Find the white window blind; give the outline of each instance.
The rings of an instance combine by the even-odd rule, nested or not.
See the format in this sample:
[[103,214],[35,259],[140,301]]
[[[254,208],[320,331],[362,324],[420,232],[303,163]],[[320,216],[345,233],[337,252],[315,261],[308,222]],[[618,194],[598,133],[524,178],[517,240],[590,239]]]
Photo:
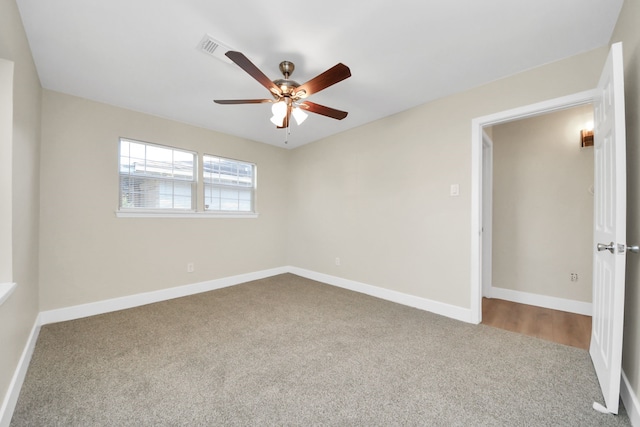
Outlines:
[[233,212],[255,212],[256,168],[254,164],[210,155],[203,155],[203,161],[204,201],[206,211]]
[[196,154],[192,152],[121,138],[120,143],[119,173],[120,177],[120,209],[161,210],[194,210],[195,204],[196,168]]

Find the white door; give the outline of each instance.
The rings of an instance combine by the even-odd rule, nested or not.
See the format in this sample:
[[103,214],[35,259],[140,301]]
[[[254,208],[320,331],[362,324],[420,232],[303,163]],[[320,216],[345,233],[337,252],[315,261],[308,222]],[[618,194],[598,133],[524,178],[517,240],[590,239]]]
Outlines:
[[[592,330],[590,353],[604,397],[607,411],[617,415],[620,390],[625,281],[626,235],[626,169],[623,64],[621,42],[612,46],[598,85],[594,103],[594,131],[595,183],[593,277],[593,301]],[[594,408],[602,411],[606,410],[599,404],[594,402]]]

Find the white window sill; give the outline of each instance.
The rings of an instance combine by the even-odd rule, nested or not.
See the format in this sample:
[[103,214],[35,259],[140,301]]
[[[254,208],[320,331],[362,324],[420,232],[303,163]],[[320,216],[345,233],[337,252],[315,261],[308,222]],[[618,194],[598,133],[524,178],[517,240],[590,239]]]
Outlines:
[[203,212],[179,212],[157,211],[116,211],[115,214],[117,218],[257,218],[259,213],[248,213],[236,212],[238,213],[231,212],[225,213]]
[[2,305],[9,297],[16,287],[18,285],[15,283],[0,283],[0,305]]

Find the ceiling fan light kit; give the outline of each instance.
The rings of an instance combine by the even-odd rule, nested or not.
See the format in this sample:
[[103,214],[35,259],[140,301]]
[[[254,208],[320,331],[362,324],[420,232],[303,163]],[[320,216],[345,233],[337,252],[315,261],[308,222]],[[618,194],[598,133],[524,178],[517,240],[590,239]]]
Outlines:
[[295,108],[292,110],[292,114],[298,125],[300,125],[305,121],[308,116],[308,115],[299,108]]
[[261,71],[241,52],[233,51],[228,51],[225,55],[266,88],[267,88],[274,99],[250,99],[228,100],[214,100],[215,103],[226,105],[237,104],[244,104],[273,103],[271,122],[279,128],[289,128],[290,119],[292,115],[299,126],[308,116],[304,110],[339,120],[344,119],[348,113],[343,111],[306,101],[307,97],[339,82],[351,76],[350,69],[345,65],[340,63],[301,85],[295,81],[289,78],[295,69],[295,65],[289,61],[283,61],[278,65],[285,79],[271,80]]

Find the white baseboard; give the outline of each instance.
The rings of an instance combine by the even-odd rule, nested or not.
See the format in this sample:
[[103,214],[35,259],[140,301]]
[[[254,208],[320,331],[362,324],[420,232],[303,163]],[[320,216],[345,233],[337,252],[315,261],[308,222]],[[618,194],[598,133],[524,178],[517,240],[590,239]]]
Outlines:
[[350,290],[408,306],[431,312],[465,322],[472,323],[471,318],[471,310],[464,308],[411,295],[354,281],[342,278],[295,267],[287,267],[290,273],[321,282]]
[[22,385],[24,381],[40,330],[40,321],[39,316],[37,316],[15,371],[6,393],[4,400],[0,409],[0,427],[9,427],[18,399]]
[[40,317],[42,325],[81,318],[130,308],[200,293],[261,279],[288,272],[287,268],[281,267],[272,269],[239,275],[181,286],[100,301],[41,312]]
[[590,316],[592,315],[592,304],[580,301],[566,299],[536,294],[495,287],[491,287],[490,292],[490,297],[525,304],[562,311]]
[[299,268],[290,266],[277,268],[187,285],[143,293],[41,312],[40,317],[41,325],[77,319],[135,307],[227,287],[284,273],[290,273],[328,284],[344,288],[394,302],[428,311],[462,321],[471,322],[471,314],[469,309],[459,307],[354,281]]
[[[287,266],[181,286],[58,309],[41,312],[36,320],[0,410],[0,427],[8,426],[15,408],[40,329],[41,325],[91,316],[148,304],[209,291],[286,273],[292,273],[306,278],[430,312],[472,324],[470,309],[452,305],[342,278],[291,266]],[[566,311],[591,315],[591,304],[575,301],[538,295],[498,288],[492,288],[492,296],[498,298]],[[640,427],[640,407],[624,373],[621,391],[622,398],[633,425]]]
[[621,390],[620,394],[625,408],[630,420],[633,427],[640,427],[640,402],[634,392],[623,369],[621,377],[622,378],[621,385]]

